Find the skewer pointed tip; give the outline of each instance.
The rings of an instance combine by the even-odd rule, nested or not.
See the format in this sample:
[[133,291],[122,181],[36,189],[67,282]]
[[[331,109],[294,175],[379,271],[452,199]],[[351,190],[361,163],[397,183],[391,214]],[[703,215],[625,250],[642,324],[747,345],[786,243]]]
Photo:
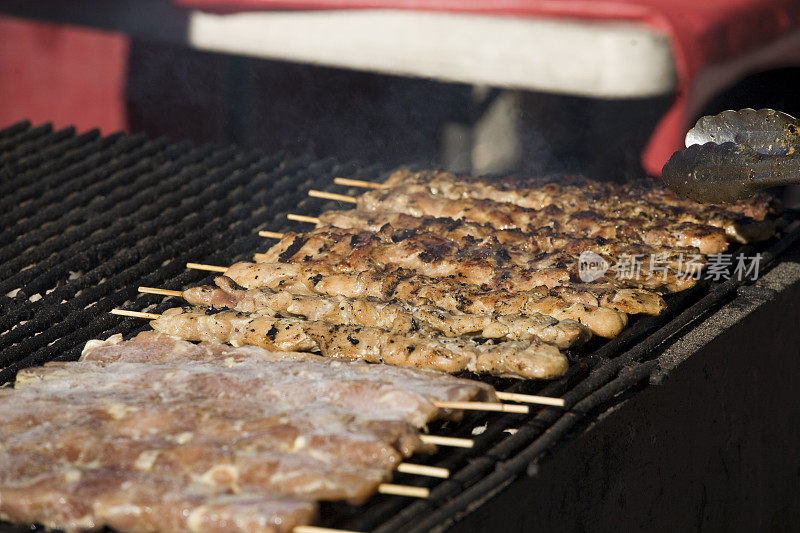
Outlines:
[[384,483],[379,486],[378,491],[379,493],[384,494],[404,496],[420,498],[428,498],[430,493],[429,489],[422,487],[409,486]]
[[444,409],[471,410],[500,412],[524,414],[529,413],[529,407],[525,405],[483,402],[455,401],[439,401],[434,403],[434,406]]
[[152,319],[156,319],[160,317],[160,314],[132,311],[121,309],[113,309],[109,312],[111,314],[136,318]]
[[258,232],[258,235],[262,237],[268,238],[281,239],[284,237],[284,234],[279,232],[275,232],[263,230]]
[[183,295],[182,291],[172,290],[163,289],[143,286],[138,287],[138,291],[142,293],[169,296],[173,296],[182,297]]
[[291,214],[291,213],[287,215],[287,219],[294,221],[302,222],[306,222],[316,224],[320,224],[320,218],[303,215]]
[[190,263],[186,263],[186,267],[190,269],[202,270],[206,271],[219,272],[224,273],[229,269],[226,267],[195,263],[188,262]]
[[544,405],[564,407],[565,403],[564,398],[556,398],[541,396],[504,392],[497,392],[496,394],[497,398],[501,400]]
[[385,189],[390,187],[382,183],[370,182],[370,181],[354,179],[343,178],[339,177],[335,177],[333,182],[339,185],[350,186],[363,188],[378,189]]
[[474,441],[470,439],[451,437],[438,436],[434,435],[420,435],[420,439],[423,443],[448,447],[471,448],[474,446]]
[[311,190],[307,193],[310,197],[326,199],[356,204],[357,202],[356,198],[352,196],[339,194],[316,190]]
[[292,528],[292,533],[359,533],[359,532],[348,530],[335,529],[323,527],[303,525],[304,526],[296,526],[293,530]]
[[397,471],[403,473],[446,479],[450,477],[450,471],[445,468],[407,463],[402,462],[397,465]]

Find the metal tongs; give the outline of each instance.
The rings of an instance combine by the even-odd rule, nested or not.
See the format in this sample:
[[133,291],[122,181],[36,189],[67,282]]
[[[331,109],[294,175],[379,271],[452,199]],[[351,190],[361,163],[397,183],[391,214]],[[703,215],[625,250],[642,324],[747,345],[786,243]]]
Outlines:
[[800,121],[790,115],[770,109],[753,110],[748,108],[737,111],[725,111],[717,115],[702,117],[686,135],[686,149],[675,152],[663,168],[662,177],[666,185],[680,196],[706,203],[727,203],[746,198],[763,189],[779,186],[800,184]]

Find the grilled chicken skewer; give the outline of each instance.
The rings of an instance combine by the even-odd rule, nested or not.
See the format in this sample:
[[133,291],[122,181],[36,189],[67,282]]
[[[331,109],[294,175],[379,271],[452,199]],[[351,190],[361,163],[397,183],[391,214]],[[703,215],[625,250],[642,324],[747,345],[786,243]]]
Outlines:
[[[524,178],[506,177],[502,179],[480,178],[462,179],[450,173],[433,171],[415,172],[401,170],[393,174],[384,184],[395,191],[414,192],[429,192],[452,199],[468,198],[492,200],[539,210],[552,206],[569,213],[591,210],[609,214],[615,217],[633,219],[668,220],[710,225],[724,229],[729,238],[740,241],[757,236],[752,232],[760,226],[756,221],[763,220],[769,211],[768,204],[762,197],[751,202],[741,202],[740,209],[731,210],[725,206],[706,205],[680,198],[656,180],[640,180],[620,184],[599,182],[580,177]],[[742,214],[742,208],[755,220],[750,220]]]
[[479,344],[467,339],[455,339],[418,332],[409,334],[395,334],[381,329],[303,320],[249,315],[232,311],[209,312],[201,308],[172,308],[150,323],[155,330],[189,340],[229,343],[235,345],[253,345],[275,350],[307,351],[318,350],[325,356],[349,360],[360,360],[410,367],[429,368],[451,373],[467,370],[472,372],[511,377],[548,379],[562,376],[568,368],[567,358],[555,347],[537,340],[526,341],[508,341],[497,344]]
[[239,288],[229,277],[221,276],[215,279],[216,286],[193,287],[183,291],[182,295],[191,305],[219,308],[228,308],[241,312],[283,317],[298,317],[335,324],[346,324],[380,328],[395,333],[411,333],[421,326],[444,336],[451,337],[469,336],[491,339],[528,341],[535,338],[563,349],[584,343],[592,335],[587,328],[571,318],[562,321],[540,314],[494,316],[486,314],[478,315],[456,314],[431,305],[412,306],[400,301],[385,302],[369,298],[354,299],[341,296],[329,296],[314,294],[295,294],[288,291],[274,291],[268,288],[248,289]]
[[[502,245],[493,240],[476,244],[458,243],[416,230],[396,230],[387,224],[377,233],[329,227],[320,228],[309,234],[287,234],[266,253],[259,256],[259,261],[268,262],[325,263],[340,271],[363,271],[372,266],[409,268],[431,277],[456,279],[471,284],[485,284],[498,289],[529,290],[541,285],[551,288],[566,284],[579,277],[578,257],[565,253],[535,255]],[[641,287],[669,292],[685,290],[697,282],[693,277],[675,275],[666,264],[661,272],[648,271],[648,263],[644,262],[640,266],[640,273],[630,279],[616,275],[615,270],[608,270],[600,279],[610,285],[624,287]]]
[[[477,181],[490,185],[496,189],[483,194],[500,194],[497,189],[511,195],[517,194],[527,198],[527,205],[521,203],[517,205],[539,208],[552,204],[583,207],[587,209],[600,195],[622,197],[627,201],[637,201],[664,206],[675,207],[694,213],[707,213],[697,202],[681,198],[662,183],[649,179],[634,180],[622,183],[593,180],[578,176],[556,176],[537,178],[523,178],[511,176],[498,179],[474,177],[463,179],[468,185]],[[796,119],[783,113],[767,110],[744,109],[740,111],[727,111],[713,117],[702,117],[686,137],[686,147],[695,144],[734,142],[749,146],[761,153],[785,155],[791,150],[791,144],[796,141],[797,135],[791,133],[787,123],[796,123]],[[759,221],[774,212],[773,198],[768,195],[760,195],[746,200],[717,206],[713,209],[746,216]],[[334,182],[340,185],[373,189],[388,189],[398,184],[404,185],[410,172],[405,169],[396,172],[384,183],[335,177]],[[414,174],[439,174],[449,181],[454,178],[441,171],[426,171]],[[537,193],[533,198],[525,189],[536,189]],[[775,125],[763,127],[770,119]],[[742,127],[742,121],[751,123]],[[754,121],[759,123],[753,128]]]
[[[660,183],[656,186],[652,185],[652,180],[640,180],[620,185],[618,194],[641,198],[646,201],[676,208],[677,212],[675,216],[681,218],[680,211],[690,211],[696,218],[711,217],[708,223],[712,225],[722,225],[730,239],[736,241],[745,240],[751,234],[757,239],[761,237],[757,233],[773,227],[772,223],[766,219],[777,212],[776,200],[773,196],[766,194],[759,194],[745,200],[722,205],[714,205],[700,204],[695,201],[679,197],[665,185]],[[725,226],[720,217],[714,215],[722,209],[736,219],[731,226]]]
[[563,252],[576,255],[588,251],[609,257],[645,255],[658,255],[668,261],[671,268],[679,268],[681,260],[689,256],[699,256],[700,250],[694,247],[674,248],[610,240],[601,237],[593,238],[583,238],[563,233],[559,233],[548,227],[539,228],[531,232],[524,232],[518,229],[499,230],[489,225],[445,218],[419,217],[397,212],[382,213],[366,212],[357,210],[325,211],[316,218],[318,229],[324,230],[325,226],[377,232],[387,224],[397,229],[406,229],[432,233],[438,237],[458,242],[490,241],[493,237],[499,244],[530,253],[546,253]]
[[392,189],[369,191],[357,197],[350,197],[310,191],[311,196],[325,198],[348,199],[357,205],[358,210],[380,213],[389,212],[399,212],[417,216],[443,217],[490,225],[498,229],[520,229],[529,233],[547,225],[560,233],[568,233],[590,238],[599,237],[677,248],[696,247],[704,254],[724,253],[728,245],[725,230],[714,226],[697,224],[691,222],[677,223],[658,220],[654,221],[643,217],[637,219],[613,218],[603,213],[592,211],[582,211],[568,213],[554,206],[549,206],[541,210],[530,209],[506,203],[472,198],[450,199],[426,192],[405,192]]
[[[397,269],[389,271],[372,270],[359,273],[339,273],[324,265],[314,264],[310,265],[279,263],[241,263],[214,270],[223,272],[237,284],[248,289],[267,287],[274,290],[287,290],[296,294],[318,294],[356,298],[371,297],[386,301],[395,299],[413,305],[433,305],[454,313],[505,315],[541,313],[560,320],[574,319],[587,326],[594,334],[605,337],[617,336],[628,320],[624,311],[617,311],[617,307],[636,313],[658,314],[665,304],[661,298],[649,292],[630,289],[615,290],[595,296],[587,293],[572,292],[563,287],[550,291],[543,287],[524,292],[494,291],[445,279],[439,280],[419,275],[412,271]],[[191,267],[207,269],[211,266],[190,264]]]

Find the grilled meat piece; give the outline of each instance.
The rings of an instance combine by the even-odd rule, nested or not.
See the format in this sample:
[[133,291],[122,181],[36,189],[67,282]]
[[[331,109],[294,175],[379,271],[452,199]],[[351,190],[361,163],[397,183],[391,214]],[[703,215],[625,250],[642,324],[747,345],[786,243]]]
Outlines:
[[[265,452],[312,457],[330,464],[360,468],[393,469],[402,458],[419,451],[430,451],[421,442],[414,427],[406,422],[391,420],[380,421],[358,419],[349,411],[333,406],[319,405],[288,412],[262,402],[197,399],[195,403],[183,398],[160,402],[130,394],[121,401],[86,397],[75,409],[59,409],[58,402],[30,393],[20,396],[31,404],[12,411],[13,419],[3,422],[1,450],[6,453],[12,450],[34,452],[40,455],[49,453],[91,464],[113,457],[115,461],[127,460],[131,467],[138,468],[147,451],[147,470],[155,459],[185,452],[183,446],[189,443],[199,448],[221,447],[240,455]],[[26,412],[41,423],[20,428],[17,424]],[[146,416],[145,420],[136,420],[137,415]]]
[[[518,229],[498,229],[486,224],[481,224],[448,218],[422,217],[396,212],[370,212],[354,209],[328,211],[321,213],[318,217],[320,221],[318,227],[331,226],[377,232],[387,224],[395,228],[425,231],[456,242],[475,242],[494,238],[501,244],[514,246],[523,251],[536,253],[549,250],[543,248],[535,237]],[[542,228],[552,233],[552,228]]]
[[729,240],[741,243],[764,241],[774,235],[776,229],[774,221],[766,218],[777,213],[777,206],[774,197],[764,194],[758,194],[748,199],[725,205],[713,205],[703,204],[679,197],[660,182],[653,184],[648,180],[638,180],[618,186],[620,196],[640,197],[651,203],[663,205],[668,212],[670,208],[678,221],[706,220],[708,224],[724,229]]
[[426,192],[406,192],[399,190],[388,189],[370,191],[357,197],[358,210],[378,213],[399,212],[419,217],[443,217],[490,225],[500,230],[519,229],[525,232],[535,232],[538,228],[551,227],[557,232],[571,234],[584,238],[603,238],[675,248],[696,247],[704,254],[714,254],[724,252],[728,246],[725,230],[717,227],[689,222],[679,223],[667,220],[651,219],[645,217],[633,218],[614,217],[599,211],[589,210],[568,212],[551,205],[540,210],[530,209],[511,204],[488,200],[469,198],[452,199]]
[[0,483],[0,518],[15,523],[38,523],[50,528],[72,531],[99,530],[106,526],[121,531],[176,533],[209,531],[232,533],[290,533],[296,526],[311,524],[316,514],[316,504],[310,501],[263,493],[248,493],[228,494],[216,489],[188,485],[163,477],[158,477],[140,472],[106,468],[90,469],[67,467],[57,468],[47,461],[35,456],[3,457],[0,471],[18,474],[9,482]]
[[496,316],[487,314],[480,315],[455,313],[430,305],[412,306],[400,301],[382,301],[371,298],[347,298],[343,296],[296,294],[286,291],[274,291],[268,288],[244,290],[240,288],[229,278],[220,275],[215,281],[218,287],[208,286],[193,287],[184,291],[183,296],[192,305],[219,308],[229,308],[240,312],[282,317],[302,317],[309,320],[380,328],[397,334],[413,332],[421,326],[448,337],[477,337],[491,339],[528,341],[535,338],[561,348],[568,348],[586,342],[592,333],[577,321],[570,319],[560,321],[542,314]]
[[[69,465],[80,468],[111,468],[163,475],[184,483],[240,491],[263,491],[316,500],[346,500],[357,503],[371,496],[381,483],[391,478],[394,466],[364,465],[343,462],[337,455],[326,456],[323,449],[318,457],[315,449],[306,452],[282,451],[276,449],[267,433],[254,437],[242,438],[227,442],[216,439],[203,440],[199,439],[176,443],[163,438],[148,435],[142,438],[111,436],[107,434],[105,425],[94,422],[62,428],[49,428],[43,436],[34,431],[27,434],[5,437],[0,456],[12,458],[32,454],[49,459],[53,465]],[[303,437],[298,435],[297,439],[302,447]],[[280,434],[278,427],[272,434]]]
[[696,216],[701,217],[715,216],[718,212],[740,215],[756,221],[763,221],[769,216],[777,214],[778,208],[775,197],[768,194],[757,194],[745,200],[741,200],[731,204],[717,205],[702,204],[689,199],[680,197],[666,186],[661,180],[641,179],[619,184],[611,184],[620,196],[628,196],[641,199],[649,203],[679,208]]
[[459,243],[475,243],[479,241],[490,241],[493,237],[499,244],[529,253],[546,253],[563,252],[576,255],[589,251],[612,259],[621,256],[656,255],[663,257],[670,267],[676,269],[680,267],[680,262],[689,256],[700,255],[700,249],[692,247],[674,248],[606,239],[602,237],[586,238],[571,234],[557,232],[551,227],[543,227],[527,232],[517,229],[499,230],[487,224],[480,224],[466,221],[423,216],[419,217],[397,212],[378,213],[355,210],[326,211],[318,216],[320,222],[318,229],[325,231],[327,226],[349,229],[378,232],[388,224],[398,230],[408,229],[431,233],[439,237]]
[[[595,290],[591,293],[567,287],[560,287],[551,291],[544,287],[524,292],[499,291],[446,279],[437,279],[419,275],[412,271],[401,269],[386,271],[372,269],[361,273],[336,272],[329,266],[318,264],[254,263],[240,262],[231,266],[225,274],[240,286],[250,289],[265,287],[275,290],[286,290],[296,294],[323,294],[333,296],[340,295],[352,298],[371,297],[384,300],[396,299],[412,305],[434,305],[454,313],[511,315],[539,313],[559,319],[574,319],[587,326],[594,334],[604,337],[615,337],[628,321],[625,313],[658,314],[665,305],[663,299],[651,292],[628,289]],[[514,307],[505,303],[512,300],[518,303]],[[616,311],[619,306],[625,311]]]
[[[270,451],[308,455],[334,463],[359,467],[393,468],[402,457],[431,450],[421,442],[414,426],[405,421],[358,418],[345,408],[323,404],[288,410],[280,406],[252,400],[225,400],[179,397],[167,400],[134,393],[112,396],[69,395],[78,402],[66,410],[61,395],[47,396],[29,389],[17,398],[27,403],[9,409],[8,416],[0,425],[0,434],[3,438],[0,450],[7,452],[25,439],[48,448],[49,452],[92,463],[108,453],[120,460],[128,454],[138,461],[141,453],[150,450],[171,451],[187,443],[206,445],[217,443],[224,447],[241,451]],[[137,444],[126,443],[124,439],[135,439]],[[101,441],[102,448],[89,444]]]
[[[266,351],[254,346],[234,347],[226,344],[206,343],[195,344],[153,331],[141,333],[131,340],[120,344],[121,340],[117,336],[105,341],[90,341],[86,346],[81,357],[82,361],[100,360],[105,361],[113,360],[128,361],[135,359],[153,364],[178,363],[196,361],[228,367],[241,363],[254,364],[258,362],[271,363],[261,370],[283,366],[284,379],[302,374],[303,379],[314,379],[332,382],[325,385],[342,389],[336,394],[328,393],[327,399],[338,398],[346,400],[344,405],[361,406],[359,417],[365,417],[363,402],[372,400],[358,397],[360,385],[351,394],[344,390],[344,383],[351,381],[361,383],[366,382],[394,389],[401,389],[409,392],[404,401],[398,403],[396,398],[385,398],[374,405],[375,418],[384,421],[387,410],[401,410],[397,418],[406,418],[409,409],[423,407],[427,417],[442,415],[437,410],[428,411],[429,401],[460,401],[464,400],[497,401],[494,390],[491,386],[477,381],[461,379],[434,371],[381,365],[377,366],[356,361],[342,361],[308,353]],[[420,399],[413,405],[411,399]]]
[[234,345],[257,345],[268,349],[319,350],[324,356],[348,360],[361,360],[409,367],[428,368],[452,373],[466,370],[509,377],[550,379],[564,375],[568,365],[566,358],[556,347],[534,339],[528,342],[508,341],[497,344],[479,344],[467,339],[455,339],[419,332],[408,334],[396,334],[377,328],[330,324],[325,322],[248,315],[231,311],[223,311],[207,314],[203,308],[172,308],[150,323],[155,330],[190,340],[230,343]]
[[[523,178],[510,176],[501,179],[483,178],[460,178],[450,173],[433,171],[413,172],[402,170],[393,174],[386,182],[394,191],[410,193],[421,192],[431,193],[455,200],[469,198],[508,203],[527,208],[539,210],[552,206],[568,213],[592,210],[604,213],[611,217],[627,219],[669,220],[681,223],[708,225],[722,228],[731,239],[740,241],[760,235],[754,229],[770,224],[758,224],[768,213],[769,202],[761,198],[740,202],[737,207],[707,205],[679,198],[662,184],[654,180],[641,180],[620,184],[600,182],[579,177],[560,176],[549,178]],[[745,216],[744,212],[754,215],[755,219]]]
[[[316,457],[338,455],[338,460],[362,466],[365,459],[372,463],[381,458],[381,464],[395,464],[399,458],[426,449],[409,423],[396,420],[356,418],[346,404],[341,407],[318,402],[287,410],[281,404],[264,402],[251,398],[194,398],[189,404],[182,395],[167,396],[177,391],[158,392],[158,398],[143,395],[143,391],[129,386],[131,378],[123,371],[150,371],[158,378],[158,369],[149,368],[154,364],[166,364],[164,357],[180,358],[182,364],[195,363],[236,365],[250,349],[208,350],[210,345],[195,345],[153,332],[144,332],[132,341],[122,344],[108,342],[90,347],[80,363],[53,363],[20,371],[16,383],[17,389],[27,392],[24,405],[14,406],[0,424],[0,434],[38,428],[45,422],[59,426],[75,423],[92,413],[104,421],[104,435],[121,435],[139,439],[158,435],[172,442],[221,440],[232,445],[246,437],[252,440],[268,437],[273,449],[282,452],[303,453],[311,447]],[[69,405],[81,405],[77,409],[64,410],[62,398],[79,388],[81,381],[100,378],[117,383],[113,363],[127,360],[127,355],[133,355],[134,364],[148,363],[147,367],[127,366],[120,369],[120,390],[125,389],[125,394],[78,395]],[[314,365],[302,354],[296,354],[307,366]],[[237,353],[239,358],[235,356],[218,358],[225,353]],[[290,360],[280,365],[289,372]],[[165,371],[174,372],[176,360]],[[153,361],[152,353],[158,353],[159,361]],[[70,439],[59,438],[62,444]],[[41,392],[49,395],[42,400]],[[150,353],[140,349],[145,345]]]
[[[477,244],[457,243],[432,234],[415,230],[396,230],[387,224],[377,233],[330,227],[320,228],[309,234],[288,233],[266,253],[256,258],[261,262],[325,263],[340,271],[362,271],[375,266],[382,268],[410,268],[430,277],[455,279],[468,284],[485,284],[497,289],[530,290],[541,285],[551,288],[571,283],[572,279],[579,279],[579,257],[568,253],[532,254],[499,244],[494,239]],[[610,268],[598,281],[612,286],[644,288],[669,292],[677,292],[691,287],[697,282],[693,277],[677,275],[666,266],[659,272],[648,271],[649,263],[639,264],[641,274],[628,278],[619,276]]]
[[[432,403],[436,401],[497,401],[491,386],[476,381],[460,379],[437,372],[383,365],[377,366],[355,361],[343,361],[306,353],[272,352],[253,346],[236,347],[211,343],[197,345],[154,332],[143,332],[132,341],[115,346],[116,340],[98,341],[84,350],[83,360],[114,360],[114,354],[120,351],[124,353],[134,344],[133,353],[147,352],[136,357],[150,363],[167,364],[194,362],[191,370],[162,377],[161,382],[170,384],[163,393],[179,393],[177,386],[194,393],[206,393],[214,398],[246,398],[290,404],[294,409],[322,402],[353,411],[361,418],[378,420],[401,419],[420,427],[443,414]],[[122,387],[120,377],[113,386]],[[99,384],[94,388],[101,389],[107,385]],[[182,314],[180,308],[172,313]],[[128,361],[126,354],[120,361]]]

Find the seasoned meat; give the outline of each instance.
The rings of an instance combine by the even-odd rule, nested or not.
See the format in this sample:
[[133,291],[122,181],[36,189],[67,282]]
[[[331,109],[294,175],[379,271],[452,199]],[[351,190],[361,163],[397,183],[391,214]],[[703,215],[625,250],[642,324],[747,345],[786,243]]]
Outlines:
[[[226,442],[218,439],[195,439],[178,443],[150,435],[140,438],[109,436],[104,427],[94,422],[62,428],[51,428],[45,435],[27,434],[6,438],[0,450],[0,457],[17,457],[30,453],[49,460],[55,465],[69,465],[81,468],[113,468],[151,473],[189,484],[241,491],[266,491],[310,499],[362,501],[374,493],[379,485],[392,477],[393,465],[347,463],[333,455],[326,456],[323,450],[309,448],[306,453],[274,449],[268,434]],[[303,437],[298,435],[297,440],[302,447]],[[188,439],[189,432],[182,436]]]
[[[218,489],[186,485],[168,478],[155,476],[136,471],[106,468],[85,469],[70,466],[56,467],[38,456],[15,456],[0,458],[0,471],[7,472],[13,469],[18,474],[13,481],[0,483],[0,519],[18,523],[37,523],[67,531],[100,530],[105,526],[122,531],[176,533],[212,531],[222,533],[290,533],[295,527],[312,523],[316,514],[316,503],[262,492],[227,494]],[[38,470],[39,475],[26,475]]]
[[[498,229],[518,229],[528,232],[535,232],[538,228],[551,227],[557,232],[573,234],[587,238],[599,237],[655,245],[659,243],[674,248],[695,247],[705,254],[723,253],[728,247],[725,229],[708,225],[646,218],[617,218],[599,211],[591,210],[568,212],[552,205],[540,210],[531,209],[497,201],[469,198],[452,199],[427,192],[408,192],[392,189],[370,191],[359,196],[357,206],[359,210],[378,213],[399,212],[417,216],[445,217],[482,224],[488,224]],[[663,242],[668,235],[670,241]]]
[[560,320],[538,313],[496,316],[488,314],[473,314],[455,313],[430,305],[413,306],[401,301],[382,301],[372,298],[350,298],[339,296],[296,294],[286,291],[274,291],[268,288],[246,290],[238,288],[229,277],[221,276],[216,279],[217,287],[209,286],[193,287],[183,292],[184,297],[190,304],[218,308],[228,308],[241,312],[283,317],[301,317],[315,321],[381,328],[396,334],[413,332],[423,326],[448,337],[459,337],[464,336],[506,340],[529,340],[536,338],[560,348],[568,348],[585,342],[591,334],[586,327],[573,319]]
[[553,206],[567,213],[592,210],[602,213],[611,218],[661,220],[713,226],[723,229],[733,241],[759,236],[753,228],[770,224],[759,224],[770,211],[770,202],[763,196],[739,202],[735,206],[707,205],[679,198],[661,183],[651,179],[617,184],[613,182],[600,182],[579,177],[561,176],[546,178],[522,178],[510,176],[501,179],[483,178],[462,178],[446,172],[426,171],[414,173],[402,170],[393,174],[386,183],[393,191],[410,193],[425,192],[452,199],[470,198],[508,203],[526,208],[540,210]]
[[11,409],[8,417],[0,426],[3,439],[0,449],[7,451],[28,441],[69,458],[81,458],[90,463],[108,454],[120,460],[127,454],[138,460],[141,453],[150,450],[173,451],[190,442],[206,446],[216,443],[241,452],[262,451],[308,455],[333,463],[361,467],[393,468],[401,458],[416,452],[429,450],[419,439],[414,426],[405,421],[358,418],[351,411],[337,406],[317,405],[291,410],[252,400],[220,400],[176,398],[166,401],[142,395],[130,394],[109,398],[70,395],[78,402],[66,410],[57,397],[45,398],[34,390],[21,395],[28,403]]
[[[609,184],[610,187],[614,187],[620,196],[627,196],[640,199],[653,204],[676,207],[695,216],[702,217],[713,217],[720,213],[724,216],[731,214],[741,215],[756,221],[763,221],[769,216],[777,213],[778,206],[774,197],[768,194],[757,194],[745,200],[741,200],[731,204],[715,205],[701,204],[692,200],[679,197],[661,181],[649,179],[640,179],[618,184]],[[744,222],[740,218],[739,222]]]
[[[147,384],[150,379],[156,380],[149,387],[149,391],[158,393],[163,400],[173,395],[195,394],[212,397],[219,400],[247,398],[276,405],[275,409],[297,409],[320,402],[351,411],[366,419],[400,419],[419,427],[441,415],[433,403],[440,401],[492,400],[495,396],[491,387],[477,382],[459,379],[433,372],[419,372],[412,369],[395,368],[334,359],[307,354],[282,353],[279,357],[254,346],[244,346],[221,352],[223,357],[216,362],[168,363],[147,366],[131,363],[116,363],[112,370],[92,370],[93,375],[107,376],[108,380],[93,387],[93,391],[135,391]],[[183,324],[196,328],[201,324],[200,312],[176,310],[162,316],[164,327],[177,327]],[[63,378],[43,381],[38,387],[42,391],[53,382],[54,393],[63,393],[70,381]],[[207,317],[220,316],[214,323],[221,323],[234,312],[223,312]],[[165,364],[171,364],[174,368],[164,370]],[[74,383],[77,388],[81,379],[76,377]]]
[[395,334],[378,328],[333,324],[317,321],[270,317],[227,311],[207,313],[204,308],[172,308],[150,323],[155,330],[189,340],[219,342],[225,342],[235,345],[257,345],[268,349],[289,350],[318,350],[325,356],[339,359],[364,361],[409,367],[428,368],[452,373],[466,370],[509,377],[549,379],[563,375],[568,367],[567,359],[556,347],[537,340],[479,344],[469,339],[455,339],[420,331],[406,334]]
[[[542,286],[530,291],[516,291],[494,290],[490,287],[466,284],[446,278],[431,278],[406,269],[381,270],[373,269],[358,273],[336,271],[326,265],[314,264],[258,263],[241,262],[231,266],[224,274],[241,286],[247,288],[267,287],[276,290],[287,290],[293,293],[341,295],[353,298],[370,297],[388,300],[397,299],[415,305],[435,305],[449,311],[479,314],[525,314],[536,312],[560,319],[573,318],[590,328],[594,334],[605,337],[614,337],[624,326],[627,318],[615,309],[622,306],[622,313],[658,314],[665,306],[663,299],[649,291],[597,287],[559,287],[552,290]],[[510,299],[520,302],[515,308],[503,303]],[[628,303],[628,299],[641,301],[641,305]]]
[[[288,233],[266,253],[258,258],[260,262],[286,262],[326,264],[339,271],[364,271],[372,266],[409,268],[432,278],[449,277],[469,284],[486,284],[497,289],[527,290],[543,285],[551,288],[571,283],[570,279],[579,279],[578,255],[564,253],[533,254],[502,245],[493,240],[477,244],[457,243],[419,230],[401,230],[397,232],[387,224],[377,233],[331,227],[321,228],[309,234]],[[646,261],[640,268],[641,274],[630,278],[619,276],[611,269],[597,281],[622,287],[640,287],[668,292],[684,290],[694,285],[697,280],[688,276],[678,276],[668,268],[656,273],[649,271]]]
[[[347,405],[360,406],[361,412],[369,407],[363,405],[368,399],[358,397],[360,385],[350,394],[344,394],[344,383],[352,382],[377,384],[388,388],[409,391],[402,402],[390,397],[377,400],[370,408],[378,419],[385,419],[387,411],[399,410],[401,419],[409,416],[409,411],[422,406],[426,417],[438,414],[427,410],[430,401],[497,401],[492,386],[477,381],[461,379],[430,370],[381,365],[377,366],[356,361],[343,361],[306,353],[286,352],[273,352],[252,346],[235,347],[212,343],[195,344],[153,331],[149,331],[121,344],[117,336],[105,341],[89,341],[82,355],[82,361],[126,361],[133,360],[155,364],[180,363],[195,361],[227,367],[240,364],[257,365],[260,372],[279,368],[285,379],[316,379],[340,390],[338,394],[326,396],[328,401],[338,398],[347,399]],[[428,398],[422,404],[418,398]],[[271,364],[258,366],[265,361]]]
[[[694,247],[672,248],[665,246],[653,246],[639,242],[630,242],[600,237],[589,238],[567,233],[560,233],[548,226],[526,231],[515,229],[499,230],[487,224],[481,224],[460,220],[424,216],[420,217],[396,212],[379,213],[355,210],[327,211],[319,215],[320,224],[317,228],[326,232],[326,226],[367,231],[378,232],[388,224],[396,230],[415,230],[430,233],[453,242],[473,244],[478,242],[495,240],[508,248],[530,253],[547,253],[562,252],[578,255],[583,252],[593,252],[611,259],[622,256],[657,255],[664,258],[672,268],[678,268],[682,260],[689,256],[700,254],[700,250]],[[396,231],[397,236],[402,236],[401,231]]]

